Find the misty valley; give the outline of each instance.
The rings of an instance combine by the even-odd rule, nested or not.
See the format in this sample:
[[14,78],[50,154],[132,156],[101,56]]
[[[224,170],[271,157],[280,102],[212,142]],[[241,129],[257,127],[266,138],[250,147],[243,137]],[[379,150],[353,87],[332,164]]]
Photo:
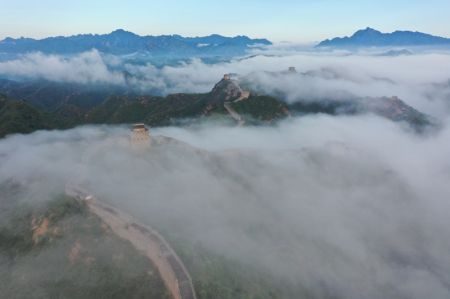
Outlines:
[[398,31],[386,34],[368,27],[348,37],[324,40],[309,47],[241,36],[228,37],[215,34],[202,37],[184,37],[179,35],[143,36],[120,29],[108,34],[85,34],[44,38],[6,38],[0,42],[0,298],[54,298],[249,299],[450,298],[450,122],[450,39],[418,32]]

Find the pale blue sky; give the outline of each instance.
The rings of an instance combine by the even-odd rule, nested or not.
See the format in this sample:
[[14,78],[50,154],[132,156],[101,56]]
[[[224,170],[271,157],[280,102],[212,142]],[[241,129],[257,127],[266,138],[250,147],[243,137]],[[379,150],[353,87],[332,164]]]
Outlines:
[[254,37],[266,37],[275,41],[312,42],[335,36],[348,35],[359,29],[369,26],[384,31],[393,31],[397,29],[415,30],[450,37],[450,0],[277,0],[120,0],[0,0],[0,38],[11,36],[43,37],[57,35],[69,35],[81,33],[108,33],[117,28],[122,28],[142,35],[177,34],[188,36],[207,35],[213,33],[228,35],[244,34]]

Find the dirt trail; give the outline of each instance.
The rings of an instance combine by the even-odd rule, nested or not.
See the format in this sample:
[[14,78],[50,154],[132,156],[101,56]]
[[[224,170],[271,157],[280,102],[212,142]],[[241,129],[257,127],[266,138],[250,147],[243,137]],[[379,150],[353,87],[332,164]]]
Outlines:
[[104,223],[108,225],[115,234],[131,243],[135,248],[148,257],[157,268],[162,279],[174,299],[196,299],[195,291],[193,285],[192,280],[187,270],[181,260],[163,237],[156,231],[149,227],[137,223],[131,216],[124,213],[107,204],[103,203],[82,191],[71,188],[66,188],[66,193],[80,200],[85,201],[91,212],[99,217]]

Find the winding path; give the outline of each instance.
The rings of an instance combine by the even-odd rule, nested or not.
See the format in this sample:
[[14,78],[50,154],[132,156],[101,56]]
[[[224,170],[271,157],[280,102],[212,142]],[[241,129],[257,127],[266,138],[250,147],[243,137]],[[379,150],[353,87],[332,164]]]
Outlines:
[[243,91],[239,84],[236,81],[232,80],[231,82],[233,83],[235,87],[239,90],[240,94],[240,97],[232,101],[226,102],[224,102],[224,107],[232,117],[234,119],[238,122],[238,126],[241,126],[245,124],[245,121],[243,117],[233,108],[231,104],[234,103],[240,102],[240,101],[248,99],[250,96],[250,92],[246,91]]
[[106,224],[110,227],[113,232],[121,238],[128,241],[139,251],[149,258],[156,267],[164,283],[174,299],[196,299],[194,287],[190,275],[181,260],[163,237],[158,232],[147,226],[138,223],[129,215],[122,212],[107,204],[100,201],[79,188],[71,186],[66,186],[66,194],[86,203],[91,212],[96,215]]

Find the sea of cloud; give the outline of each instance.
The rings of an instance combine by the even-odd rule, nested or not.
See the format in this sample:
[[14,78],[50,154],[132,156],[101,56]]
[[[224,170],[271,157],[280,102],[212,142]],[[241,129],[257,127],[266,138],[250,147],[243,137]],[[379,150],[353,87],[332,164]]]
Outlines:
[[[18,60],[0,63],[0,73],[68,82],[126,84],[119,67],[126,69],[139,84],[156,86],[166,93],[181,91],[206,92],[224,73],[233,72],[250,76],[252,83],[268,92],[284,92],[288,101],[321,99],[345,92],[360,96],[397,95],[415,107],[440,118],[443,128],[431,135],[417,135],[390,121],[374,116],[332,116],[320,115],[291,118],[271,127],[233,127],[207,123],[193,127],[168,127],[152,129],[150,134],[172,137],[181,142],[156,145],[145,151],[137,151],[130,146],[128,128],[119,126],[87,126],[65,131],[42,131],[27,135],[12,135],[0,141],[0,185],[16,181],[27,188],[23,200],[30,202],[45,201],[63,192],[67,183],[79,182],[100,199],[111,203],[135,216],[139,221],[153,226],[175,239],[179,238],[191,244],[198,244],[214,253],[242,263],[250,264],[285,281],[288,285],[303,286],[319,297],[348,298],[450,298],[450,175],[449,78],[450,56],[443,54],[426,54],[396,57],[319,53],[313,52],[264,55],[212,65],[196,60],[179,65],[157,68],[151,65],[124,64],[118,57],[107,57],[93,51],[70,58],[31,54]],[[277,73],[295,65],[299,74],[291,75]]]
[[[165,94],[184,92],[209,92],[225,73],[237,73],[259,91],[271,94],[283,95],[284,99],[289,102],[347,98],[351,96],[366,97],[396,96],[417,109],[438,118],[445,117],[450,108],[448,99],[450,94],[450,54],[443,52],[420,52],[416,54],[391,57],[376,55],[371,52],[352,53],[339,51],[331,52],[307,51],[280,45],[262,52],[259,51],[245,58],[237,58],[231,61],[212,64],[204,63],[199,58],[157,68],[150,62],[135,63],[123,57],[102,54],[95,50],[68,57],[35,53],[23,55],[11,60],[0,61],[0,77],[31,80],[42,79],[59,82],[98,85],[117,85],[131,88],[150,93]],[[297,67],[297,75],[282,74],[291,66]]]
[[152,136],[163,135],[177,139],[181,143],[156,145],[145,151],[137,151],[129,145],[129,133],[127,127],[89,126],[66,131],[38,132],[28,135],[14,135],[0,141],[0,184],[13,181],[21,183],[28,190],[22,198],[29,202],[45,201],[64,191],[66,183],[79,182],[100,199],[109,202],[135,216],[138,221],[154,226],[172,238],[183,240],[189,244],[198,244],[214,253],[242,263],[247,263],[294,286],[304,286],[320,298],[332,294],[339,298],[444,298],[450,297],[450,211],[450,164],[448,159],[450,134],[449,126],[432,136],[419,136],[408,132],[396,124],[374,116],[311,116],[287,120],[274,127],[236,128],[210,124],[190,128],[170,127],[152,130]]

